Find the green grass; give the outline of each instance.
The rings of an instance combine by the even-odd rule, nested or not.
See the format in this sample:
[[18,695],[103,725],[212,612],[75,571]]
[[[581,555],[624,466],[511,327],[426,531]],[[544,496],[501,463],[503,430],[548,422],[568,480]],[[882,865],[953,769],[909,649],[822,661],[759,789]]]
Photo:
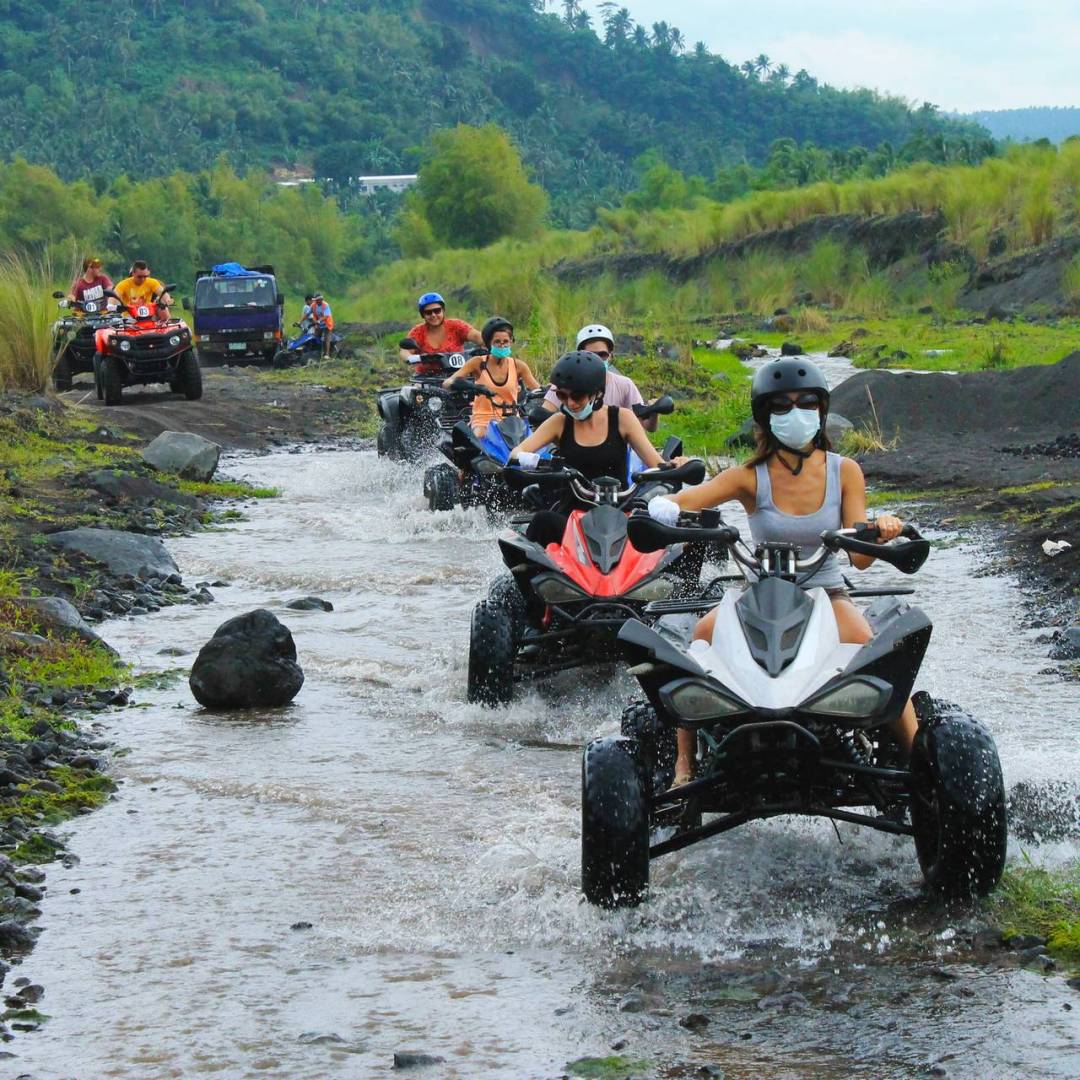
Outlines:
[[620,1055],[612,1055],[603,1058],[595,1057],[584,1057],[568,1063],[566,1069],[570,1076],[584,1080],[619,1080],[648,1069],[651,1065],[647,1060],[635,1059]]
[[1080,964],[1080,861],[1075,861],[1061,868],[1047,869],[1028,864],[1007,869],[998,888],[988,902],[990,913],[1006,934],[1037,934],[1048,938],[1048,950],[1073,965]]
[[207,482],[188,480],[177,477],[173,482],[182,493],[201,498],[244,498],[267,499],[279,497],[280,490],[273,487],[260,487],[240,481],[232,481],[218,480]]

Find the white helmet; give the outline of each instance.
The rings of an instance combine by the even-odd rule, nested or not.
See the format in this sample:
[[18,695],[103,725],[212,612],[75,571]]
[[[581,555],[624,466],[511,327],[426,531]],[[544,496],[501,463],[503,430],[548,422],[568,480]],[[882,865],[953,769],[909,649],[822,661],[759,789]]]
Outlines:
[[600,324],[590,324],[583,327],[578,333],[576,339],[576,348],[580,350],[586,342],[599,339],[606,340],[610,348],[614,350],[614,338],[610,329]]

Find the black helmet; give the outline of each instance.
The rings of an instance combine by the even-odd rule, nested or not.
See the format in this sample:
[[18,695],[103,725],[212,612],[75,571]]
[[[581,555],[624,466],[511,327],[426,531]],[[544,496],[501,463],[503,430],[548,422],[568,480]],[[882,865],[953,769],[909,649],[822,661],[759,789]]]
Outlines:
[[753,419],[766,431],[769,427],[768,399],[778,393],[804,390],[817,392],[821,400],[823,424],[828,411],[830,396],[827,382],[821,370],[812,362],[805,357],[780,357],[761,366],[754,375],[751,391],[751,403]]
[[502,317],[498,316],[493,316],[486,321],[481,329],[481,335],[484,346],[490,348],[492,339],[495,333],[499,331],[508,331],[513,338],[513,326],[509,321]]
[[586,351],[576,350],[565,353],[557,362],[551,373],[550,381],[555,388],[565,390],[577,396],[602,394],[605,388],[607,371],[603,360],[593,353]]

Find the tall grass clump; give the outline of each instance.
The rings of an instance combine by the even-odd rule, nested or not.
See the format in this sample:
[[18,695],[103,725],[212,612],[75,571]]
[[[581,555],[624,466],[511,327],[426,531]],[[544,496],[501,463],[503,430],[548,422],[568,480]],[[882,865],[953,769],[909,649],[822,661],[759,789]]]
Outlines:
[[1080,308],[1080,255],[1076,255],[1064,271],[1062,277],[1062,291],[1066,299],[1073,308]]
[[51,298],[52,274],[48,264],[17,254],[9,254],[0,259],[0,391],[19,390],[40,391],[44,389],[52,367],[53,360],[51,327],[55,317],[55,301]]
[[744,258],[736,269],[737,293],[741,307],[757,315],[771,315],[777,308],[789,305],[795,289],[795,276],[791,265],[781,256],[771,253],[754,253]]
[[1039,179],[1031,188],[1023,207],[1022,219],[1029,243],[1039,246],[1053,238],[1056,216],[1054,204],[1052,199],[1049,179]]
[[799,278],[806,289],[812,293],[815,302],[835,304],[841,299],[848,274],[848,258],[843,247],[836,240],[824,239],[817,242],[800,263],[799,270]]

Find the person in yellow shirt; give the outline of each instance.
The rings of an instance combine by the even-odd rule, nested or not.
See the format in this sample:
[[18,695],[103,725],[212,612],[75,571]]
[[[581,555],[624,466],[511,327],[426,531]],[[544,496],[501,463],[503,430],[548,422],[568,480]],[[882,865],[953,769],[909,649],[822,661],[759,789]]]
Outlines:
[[118,295],[125,306],[141,303],[151,305],[160,299],[162,306],[157,309],[157,318],[166,319],[170,316],[167,305],[172,302],[165,290],[164,284],[156,278],[151,277],[148,264],[143,260],[136,260],[131,267],[130,276],[117,283],[113,291]]

